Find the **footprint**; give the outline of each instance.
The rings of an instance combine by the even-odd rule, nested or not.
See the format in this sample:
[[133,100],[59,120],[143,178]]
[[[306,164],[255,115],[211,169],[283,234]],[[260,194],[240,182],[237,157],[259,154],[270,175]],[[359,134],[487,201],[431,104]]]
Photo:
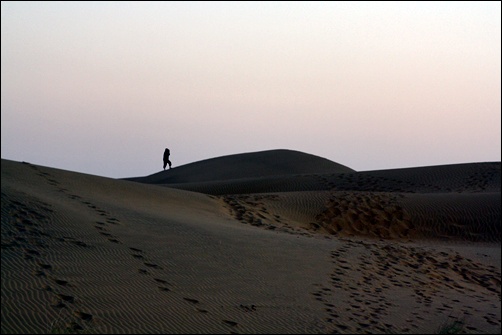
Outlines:
[[156,264],[148,263],[144,263],[144,265],[150,267],[158,269],[161,269],[161,267],[160,267]]
[[70,303],[73,303],[74,301],[74,297],[67,295],[61,294],[57,294],[57,295],[61,300],[66,301]]
[[58,299],[58,300],[55,301],[51,306],[55,308],[63,308],[67,306],[63,303],[62,302],[62,301]]
[[79,246],[86,247],[88,246],[85,242],[79,241],[69,241],[72,243]]
[[238,323],[233,321],[226,320],[222,320],[224,323],[229,325],[233,327],[238,325]]
[[109,238],[108,240],[111,242],[116,243],[120,243],[120,241],[116,239]]
[[77,333],[80,331],[84,330],[84,328],[77,323],[73,321],[69,323],[68,323],[66,327],[65,332],[72,333]]
[[40,253],[37,251],[30,249],[25,249],[25,251],[24,249],[25,253],[29,255],[40,256]]
[[59,285],[64,286],[68,285],[68,282],[64,280],[54,279],[53,279],[55,283],[57,283]]
[[255,311],[256,311],[256,306],[254,304],[249,306],[247,305],[242,305],[242,303],[239,307],[246,312]]
[[137,252],[142,252],[142,250],[140,249],[135,248],[131,247],[130,246],[130,250]]
[[182,298],[185,300],[191,303],[195,304],[199,303],[199,301],[195,299],[187,298]]
[[52,266],[48,264],[38,263],[39,266],[43,269],[51,269],[52,267]]
[[34,270],[32,273],[33,275],[38,276],[45,276],[45,272],[40,270]]
[[82,319],[83,320],[87,321],[91,321],[93,317],[91,314],[86,313],[79,311],[74,311],[74,315]]

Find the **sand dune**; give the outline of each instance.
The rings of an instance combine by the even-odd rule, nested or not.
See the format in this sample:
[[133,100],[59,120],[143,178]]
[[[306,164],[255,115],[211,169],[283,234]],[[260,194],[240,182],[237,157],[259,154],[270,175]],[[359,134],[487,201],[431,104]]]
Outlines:
[[500,162],[478,163],[360,172],[319,157],[294,151],[276,150],[227,156],[178,167],[149,176],[117,180],[2,159],[2,271],[1,333],[46,333],[63,331],[101,333],[436,333],[441,326],[461,319],[465,333],[500,333],[500,224]]
[[[239,171],[241,178],[225,178],[218,167],[212,181],[208,173],[204,172],[204,181],[194,182],[198,177],[190,175],[196,171],[206,171],[207,162],[197,162],[190,165],[132,180],[147,183],[152,183],[179,189],[214,195],[223,196],[238,219],[242,221],[244,209],[249,222],[255,221],[263,225],[276,226],[278,219],[263,213],[269,206],[275,206],[265,199],[274,199],[273,203],[285,202],[283,207],[295,211],[295,216],[309,208],[313,208],[309,216],[303,215],[300,221],[290,217],[284,221],[307,230],[338,236],[365,236],[382,238],[459,240],[500,242],[501,225],[500,200],[501,166],[499,162],[459,164],[360,172],[342,168],[334,162],[331,172],[322,172],[327,163],[318,157],[299,154],[295,151],[267,151],[250,154],[234,155],[211,159],[213,166],[243,166],[242,159],[247,164],[254,159],[261,163],[262,171],[266,170],[265,176],[245,176],[245,169]],[[286,174],[286,164],[279,169],[275,161],[278,152],[292,166],[303,165],[301,174],[297,168]],[[255,199],[261,200],[261,213],[256,213],[256,203]],[[305,196],[309,192],[302,204],[295,201]],[[291,164],[296,160],[303,164]],[[275,210],[273,215],[278,215],[280,211]]]
[[126,178],[126,180],[130,180],[154,184],[199,182],[248,178],[270,176],[279,176],[292,174],[313,173],[321,173],[352,172],[353,170],[347,167],[321,157],[297,151],[281,149],[230,155],[209,159],[181,166],[167,171],[163,171],[144,177]]

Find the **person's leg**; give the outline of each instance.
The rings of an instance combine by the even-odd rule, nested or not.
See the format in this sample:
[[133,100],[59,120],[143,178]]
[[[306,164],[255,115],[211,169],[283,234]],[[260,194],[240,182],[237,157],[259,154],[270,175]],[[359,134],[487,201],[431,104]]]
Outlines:
[[164,161],[163,168],[165,171],[166,167],[167,163],[168,162]]
[[170,169],[171,169],[171,165],[172,165],[170,160],[168,160],[169,168]]

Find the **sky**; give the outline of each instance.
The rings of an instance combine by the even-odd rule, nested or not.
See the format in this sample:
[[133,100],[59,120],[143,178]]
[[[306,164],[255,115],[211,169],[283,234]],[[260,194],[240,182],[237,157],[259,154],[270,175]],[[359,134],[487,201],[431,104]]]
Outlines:
[[220,156],[275,149],[291,149],[323,157],[359,171],[363,171],[501,160],[501,2],[338,2],[159,2],[117,2],[95,1],[49,2],[1,1],[1,158],[111,178],[146,176],[162,170],[162,155],[166,147],[170,149],[173,167]]

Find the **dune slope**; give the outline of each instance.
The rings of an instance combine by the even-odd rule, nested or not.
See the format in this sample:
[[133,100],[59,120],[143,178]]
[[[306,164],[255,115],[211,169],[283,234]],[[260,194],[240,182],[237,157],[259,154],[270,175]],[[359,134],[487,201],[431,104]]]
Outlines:
[[[270,173],[264,177],[242,174],[240,179],[222,180],[220,174],[204,176],[203,193],[181,189],[181,181],[174,187],[106,178],[1,159],[1,278],[2,282],[1,333],[48,333],[55,332],[124,333],[436,333],[443,324],[463,319],[467,333],[500,333],[500,163],[484,163],[462,166],[357,173],[353,171],[301,173],[284,166],[280,175],[275,167],[260,167]],[[197,183],[180,173],[179,178],[195,188]]]

